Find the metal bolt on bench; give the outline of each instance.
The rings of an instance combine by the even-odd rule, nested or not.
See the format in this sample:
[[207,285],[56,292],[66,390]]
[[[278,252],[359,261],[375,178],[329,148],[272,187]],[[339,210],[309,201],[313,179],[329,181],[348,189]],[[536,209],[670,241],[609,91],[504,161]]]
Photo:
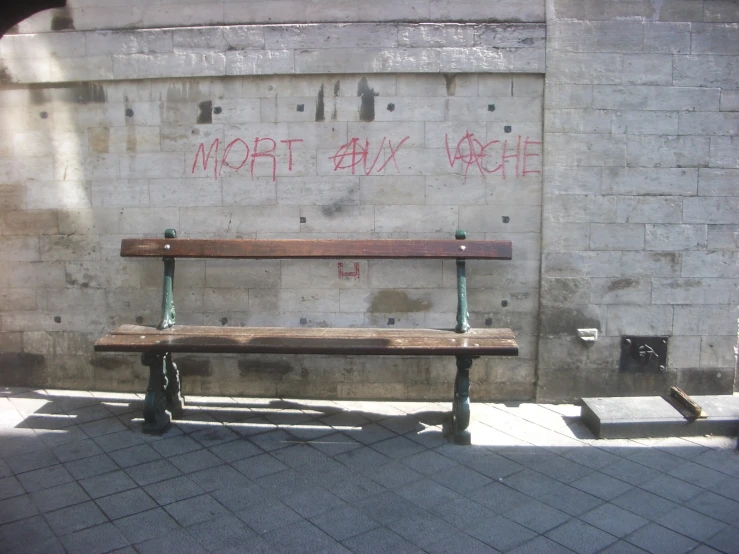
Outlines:
[[[162,257],[164,269],[161,321],[156,328],[137,325],[123,325],[95,341],[95,350],[103,352],[141,352],[141,362],[151,370],[144,405],[144,433],[163,433],[172,419],[181,416],[184,404],[181,394],[179,372],[171,357],[174,352],[208,353],[263,353],[282,354],[455,356],[457,371],[455,380],[452,419],[453,438],[457,444],[470,444],[471,438],[468,428],[470,419],[470,370],[474,360],[483,355],[516,356],[519,350],[511,329],[472,329],[469,322],[466,281],[466,259],[511,260],[511,245],[509,241],[467,241],[465,231],[456,231],[455,240],[306,240],[178,239],[174,229],[166,229],[165,239],[122,239],[121,255],[125,257]],[[174,294],[175,261],[177,257],[215,259],[456,259],[458,305],[456,327],[452,330],[425,329],[204,327],[176,325]]]

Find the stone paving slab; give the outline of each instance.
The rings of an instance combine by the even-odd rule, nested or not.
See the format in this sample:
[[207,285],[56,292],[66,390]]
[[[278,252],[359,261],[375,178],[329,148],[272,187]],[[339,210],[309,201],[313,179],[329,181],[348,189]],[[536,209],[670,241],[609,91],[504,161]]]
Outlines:
[[184,415],[165,435],[153,437],[141,434],[142,396],[116,393],[0,388],[0,553],[209,552],[295,553],[300,552],[488,552],[542,553],[649,552],[739,552],[739,458],[735,438],[706,436],[683,438],[597,440],[581,423],[577,405],[473,403],[472,446],[452,445],[446,426],[451,408],[446,403],[372,402],[190,397]]

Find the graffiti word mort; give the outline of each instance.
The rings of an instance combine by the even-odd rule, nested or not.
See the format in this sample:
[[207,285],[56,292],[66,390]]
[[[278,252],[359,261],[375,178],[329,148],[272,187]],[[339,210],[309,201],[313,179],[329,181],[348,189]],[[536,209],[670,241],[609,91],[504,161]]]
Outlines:
[[480,175],[497,174],[506,179],[510,172],[507,164],[515,162],[515,177],[541,173],[540,169],[531,169],[528,165],[528,158],[541,157],[538,151],[528,151],[542,145],[541,141],[532,141],[519,135],[515,141],[503,140],[494,140],[482,143],[474,134],[467,131],[463,137],[459,140],[453,152],[450,148],[448,135],[445,135],[445,147],[450,166],[454,169],[458,161],[463,171],[464,177],[467,178],[470,169],[479,171]]
[[[219,179],[224,167],[237,172],[249,163],[250,175],[253,179],[256,162],[261,159],[264,163],[271,164],[272,181],[276,180],[277,164],[277,159],[275,155],[277,148],[277,141],[268,137],[255,137],[251,148],[242,138],[235,138],[227,144],[221,154],[220,149],[221,143],[218,138],[214,139],[206,153],[205,143],[200,143],[195,155],[190,173],[195,174],[200,161],[203,172],[207,172],[211,159],[213,163],[213,174],[215,179]],[[303,139],[279,140],[279,143],[284,144],[288,153],[288,171],[292,173],[293,165],[293,143],[303,142]]]
[[[399,170],[396,159],[397,154],[404,142],[411,138],[407,135],[394,148],[391,141],[384,136],[372,161],[368,168],[368,162],[371,157],[370,152],[370,142],[366,138],[363,145],[356,136],[348,142],[339,147],[334,155],[328,158],[334,163],[334,171],[351,169],[352,175],[356,174],[358,167],[367,176],[373,172],[380,173],[392,162],[399,173]],[[388,145],[387,156],[383,163],[376,169],[380,156],[383,153],[386,140]]]

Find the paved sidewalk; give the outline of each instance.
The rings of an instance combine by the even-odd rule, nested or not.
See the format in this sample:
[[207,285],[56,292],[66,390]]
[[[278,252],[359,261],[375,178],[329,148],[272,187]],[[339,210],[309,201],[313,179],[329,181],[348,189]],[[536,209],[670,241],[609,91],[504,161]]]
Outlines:
[[140,433],[142,395],[0,388],[0,553],[118,552],[165,553],[234,552],[478,553],[643,552],[739,552],[739,460],[735,438],[709,437],[681,439],[597,441],[578,421],[579,408],[572,406],[472,403],[472,447],[450,445],[442,429],[451,407],[446,403],[351,402],[188,397],[185,417],[160,438]]

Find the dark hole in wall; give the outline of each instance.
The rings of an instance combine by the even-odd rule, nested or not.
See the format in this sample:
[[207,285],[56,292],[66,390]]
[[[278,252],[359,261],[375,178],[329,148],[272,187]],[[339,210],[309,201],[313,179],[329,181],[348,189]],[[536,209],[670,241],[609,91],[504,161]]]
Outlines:
[[375,93],[373,89],[369,87],[366,77],[362,77],[358,84],[357,95],[361,97],[361,102],[359,114],[360,121],[373,121],[375,117]]
[[54,11],[51,23],[51,31],[73,30],[75,29],[74,22],[70,10],[66,7]]
[[208,124],[212,123],[212,101],[208,100],[207,101],[203,101],[198,104],[199,112],[196,123],[200,124]]
[[322,83],[318,93],[317,99],[315,117],[315,121],[324,121],[325,119],[324,89],[324,85]]
[[446,84],[446,91],[448,96],[454,96],[456,91],[456,74],[443,74]]
[[7,84],[12,83],[13,79],[11,74],[6,67],[0,65],[0,83],[5,84]]

